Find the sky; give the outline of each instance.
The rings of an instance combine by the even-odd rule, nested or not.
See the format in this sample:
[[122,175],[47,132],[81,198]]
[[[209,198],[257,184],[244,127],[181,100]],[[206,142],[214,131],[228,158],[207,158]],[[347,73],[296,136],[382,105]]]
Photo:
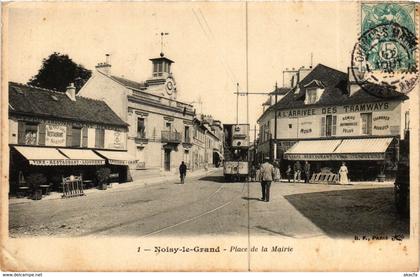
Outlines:
[[[202,106],[195,104],[197,111],[209,114],[225,123],[234,123],[236,119],[236,84],[239,83],[240,91],[246,91],[246,45],[245,2],[146,2],[32,3],[9,3],[7,27],[7,50],[8,80],[25,83],[39,70],[43,59],[55,52],[67,54],[76,62],[93,71],[96,64],[105,61],[105,53],[111,54],[112,74],[137,81],[144,81],[151,76],[152,67],[149,59],[158,57],[160,50],[160,32],[170,33],[164,40],[164,54],[175,62],[172,69],[177,84],[178,100],[190,103],[202,99]],[[351,60],[351,52],[357,40],[360,14],[357,2],[249,2],[248,7],[248,92],[269,92],[273,90],[276,82],[282,86],[282,70],[287,69],[311,66],[311,52],[313,56],[313,65],[320,63],[346,72]],[[249,95],[249,118],[252,130],[262,112],[262,104],[267,98],[263,95]],[[239,97],[239,123],[246,123],[246,97]]]

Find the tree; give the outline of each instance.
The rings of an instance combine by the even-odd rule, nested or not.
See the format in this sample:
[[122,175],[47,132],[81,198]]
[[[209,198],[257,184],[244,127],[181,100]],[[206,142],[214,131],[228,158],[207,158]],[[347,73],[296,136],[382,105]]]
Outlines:
[[68,55],[55,52],[47,58],[43,60],[42,66],[36,75],[31,78],[28,83],[30,85],[60,91],[66,91],[66,87],[71,83],[74,83],[77,91],[82,87],[91,76],[92,72],[81,65],[75,63]]

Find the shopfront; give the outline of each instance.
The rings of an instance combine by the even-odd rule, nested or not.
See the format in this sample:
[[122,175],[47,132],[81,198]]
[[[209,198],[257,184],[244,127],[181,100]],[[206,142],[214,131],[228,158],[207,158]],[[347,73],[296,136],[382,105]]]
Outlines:
[[[127,126],[104,102],[70,95],[15,83],[9,83],[9,130],[10,170],[9,174],[10,190],[12,194],[18,191],[27,178],[32,175],[37,175],[52,190],[59,189],[63,178],[71,176],[81,176],[86,182],[94,185],[97,171],[101,168],[106,167],[111,168],[111,172],[115,172],[119,174],[118,182],[124,182],[130,180],[127,174],[128,166],[135,163],[136,159],[128,155],[126,150]],[[42,110],[37,109],[42,106]]]

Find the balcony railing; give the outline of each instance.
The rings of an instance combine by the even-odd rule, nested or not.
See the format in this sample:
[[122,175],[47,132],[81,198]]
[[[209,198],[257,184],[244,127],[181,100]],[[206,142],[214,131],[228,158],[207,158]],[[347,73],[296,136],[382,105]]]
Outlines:
[[134,138],[136,143],[146,143],[148,142],[148,138],[146,137],[146,133],[144,132],[137,132],[137,136]]
[[161,131],[161,140],[162,142],[171,143],[181,143],[181,135],[179,132],[167,131]]

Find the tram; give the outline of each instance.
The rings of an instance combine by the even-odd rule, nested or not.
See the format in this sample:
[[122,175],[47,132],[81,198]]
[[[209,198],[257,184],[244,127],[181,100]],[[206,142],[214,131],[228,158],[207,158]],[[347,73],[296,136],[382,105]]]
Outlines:
[[249,150],[249,124],[224,124],[223,127],[225,137],[224,142],[224,151],[225,157],[223,170],[225,181],[244,181],[248,178],[249,170],[248,152]]

